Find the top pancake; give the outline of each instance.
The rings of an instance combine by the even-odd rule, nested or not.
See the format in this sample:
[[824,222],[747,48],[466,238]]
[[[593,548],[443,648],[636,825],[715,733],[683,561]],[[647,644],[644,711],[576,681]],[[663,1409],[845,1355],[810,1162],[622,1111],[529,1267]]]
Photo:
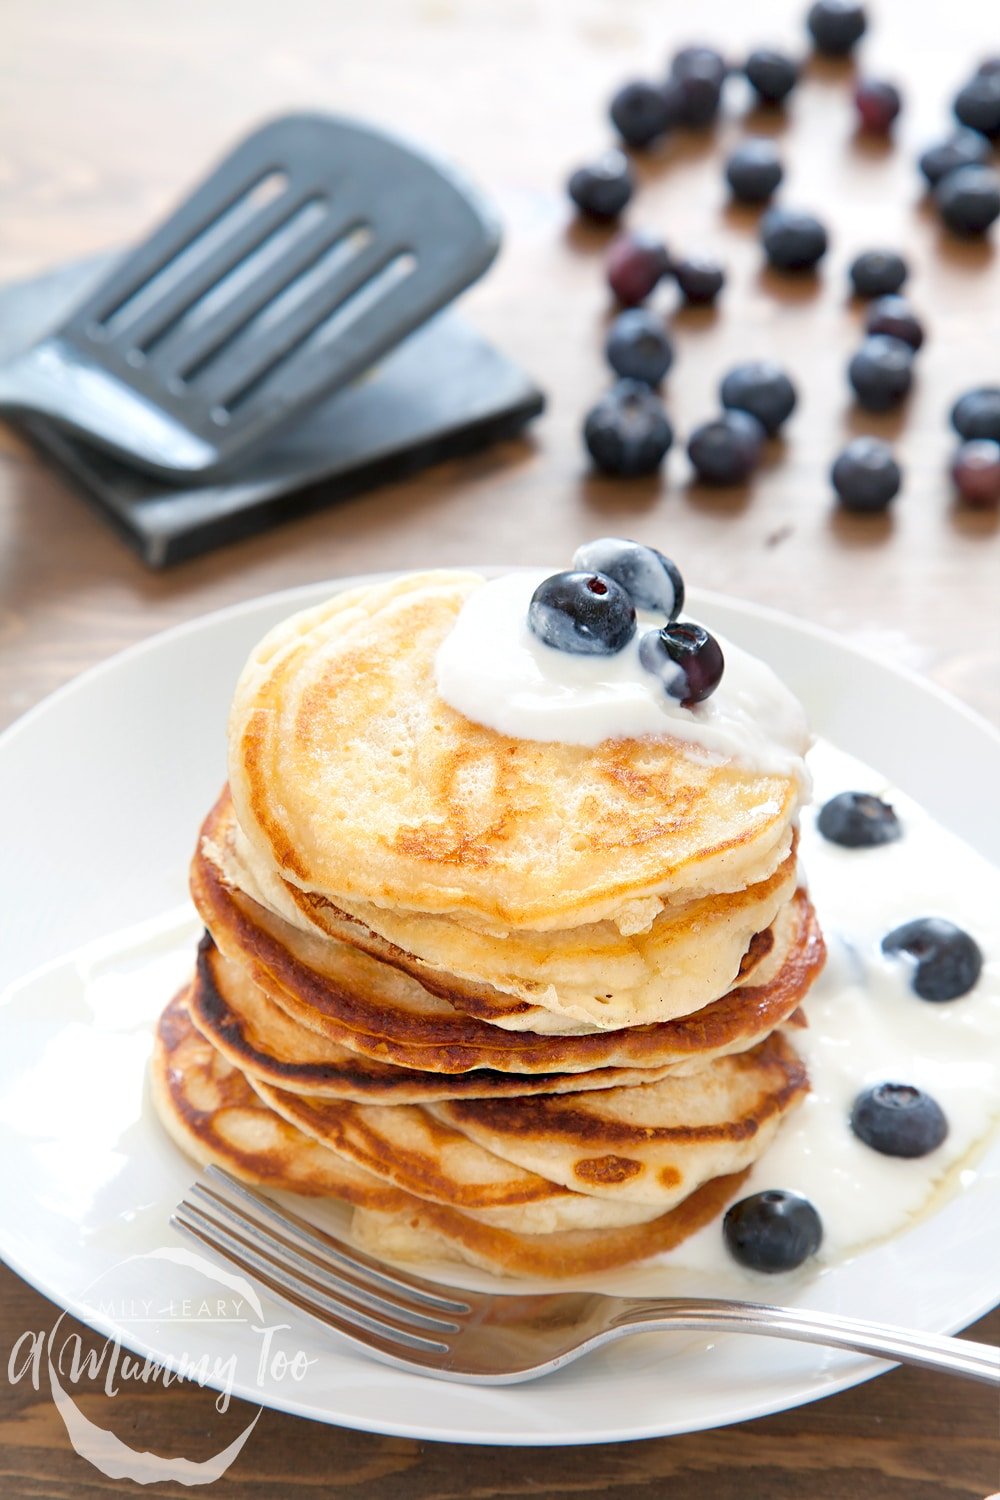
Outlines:
[[734,890],[767,878],[787,852],[788,831],[802,792],[794,777],[760,772],[709,758],[669,737],[606,741],[596,747],[513,739],[462,717],[437,696],[434,654],[470,593],[483,582],[475,574],[441,572],[412,575],[344,593],[279,625],[254,651],[239,681],[231,713],[229,772],[239,822],[257,856],[276,867],[284,879],[308,893],[417,912],[464,914],[497,933],[513,928],[548,930],[608,919],[630,932],[647,929],[665,903]]

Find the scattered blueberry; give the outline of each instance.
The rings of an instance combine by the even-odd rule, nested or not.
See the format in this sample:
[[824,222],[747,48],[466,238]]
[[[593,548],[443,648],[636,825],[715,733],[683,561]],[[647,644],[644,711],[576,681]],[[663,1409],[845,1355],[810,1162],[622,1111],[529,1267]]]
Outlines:
[[912,383],[913,349],[902,340],[882,333],[867,336],[848,365],[848,378],[860,405],[867,410],[877,412],[889,410],[903,400],[908,393]]
[[845,56],[851,52],[866,30],[867,18],[863,5],[851,0],[816,0],[807,14],[807,26],[818,51],[829,56]]
[[695,427],[688,442],[688,455],[700,479],[711,484],[727,485],[741,483],[749,477],[759,461],[765,430],[756,418],[742,411],[728,409],[720,417]]
[[528,614],[529,629],[546,645],[571,654],[608,655],[620,651],[634,635],[636,626],[634,608],[628,594],[612,579],[598,573],[565,572],[551,576],[540,584],[531,597]]
[[606,265],[608,282],[617,299],[625,305],[635,305],[645,300],[670,268],[670,260],[665,244],[654,235],[639,230],[618,234],[609,247]]
[[982,953],[972,937],[950,921],[935,917],[912,920],[892,930],[882,941],[881,950],[888,955],[903,953],[916,960],[912,983],[913,990],[922,999],[935,1002],[951,1001],[968,993],[978,981],[982,967]]
[[692,622],[674,621],[661,629],[648,632],[639,642],[639,656],[643,667],[660,679],[668,695],[679,700],[683,707],[689,708],[710,696],[718,686],[724,672],[724,657],[718,642],[705,628]]
[[671,110],[661,87],[655,84],[639,80],[625,83],[613,96],[609,109],[611,120],[622,139],[630,146],[640,148],[650,144],[665,133],[672,123]]
[[[902,472],[889,445],[873,437],[862,436],[849,443],[836,459],[831,470],[831,480],[842,505],[848,510],[868,513],[884,511],[901,487]],[[849,797],[862,794],[843,794]]]
[[859,254],[848,269],[854,292],[860,297],[879,297],[895,293],[903,286],[909,270],[904,259],[896,252],[885,250],[873,250]]
[[1000,444],[990,439],[974,439],[965,442],[959,446],[951,466],[952,477],[961,497],[970,505],[987,507],[1000,503]]
[[716,69],[710,60],[694,58],[680,73],[675,71],[667,81],[664,90],[667,106],[676,123],[695,129],[703,129],[715,122],[721,103],[721,83],[718,79]]
[[870,334],[885,334],[902,340],[916,352],[922,346],[924,339],[923,328],[907,300],[898,296],[890,295],[878,298],[869,309],[865,324],[866,331]]
[[628,203],[633,193],[634,185],[627,158],[620,150],[613,149],[604,153],[597,161],[579,168],[569,177],[568,192],[572,200],[583,213],[596,220],[607,221],[616,218]]
[[979,439],[990,439],[1000,443],[1000,387],[981,387],[966,392],[955,402],[950,415],[951,423],[960,436],[966,440]]
[[675,563],[656,549],[627,539],[607,537],[594,540],[578,548],[573,557],[573,569],[605,574],[623,587],[631,598],[636,608],[663,613],[671,623],[683,608],[685,593],[683,579]]
[[971,165],[958,168],[948,173],[939,183],[934,192],[935,200],[946,226],[959,235],[973,235],[985,232],[1000,215],[1000,174],[986,166]]
[[980,71],[976,76],[963,86],[955,98],[953,106],[955,115],[961,124],[984,135],[993,140],[1000,138],[1000,74]]
[[887,134],[902,108],[902,98],[898,89],[892,84],[883,80],[866,78],[859,81],[855,90],[854,100],[862,128],[872,134]]
[[818,1212],[809,1200],[792,1191],[773,1189],[751,1195],[730,1207],[723,1220],[723,1234],[728,1250],[742,1266],[762,1272],[775,1273],[795,1269],[818,1250],[822,1240],[822,1225]]
[[676,77],[684,77],[693,74],[711,77],[721,89],[729,70],[728,65],[716,48],[703,44],[685,46],[675,53],[670,63],[670,75]]
[[827,801],[820,810],[817,820],[818,830],[827,840],[843,847],[853,849],[877,847],[901,838],[902,827],[892,806],[873,794],[849,791],[837,795]]
[[827,233],[820,221],[808,213],[776,207],[769,210],[763,215],[760,226],[761,241],[770,264],[779,270],[800,271],[812,269],[824,255],[828,247]]
[[783,168],[779,154],[772,141],[757,138],[743,142],[730,154],[725,167],[725,176],[734,197],[741,202],[754,204],[768,201],[783,179]]
[[884,1155],[903,1158],[918,1158],[926,1155],[941,1145],[948,1133],[948,1122],[941,1108],[933,1098],[915,1086],[886,1082],[874,1086],[859,1094],[853,1104],[850,1123],[854,1134],[869,1147]]
[[748,413],[759,421],[769,436],[774,436],[795,408],[797,397],[794,385],[783,369],[772,361],[760,360],[740,364],[728,372],[721,383],[720,392],[723,407]]
[[634,380],[623,379],[616,383],[592,408],[585,419],[584,441],[596,465],[606,473],[629,477],[652,473],[659,467],[673,440],[673,430],[661,403],[647,384]]
[[725,282],[725,273],[723,267],[711,257],[695,255],[681,258],[672,262],[671,271],[683,296],[688,303],[695,305],[709,305],[714,302]]
[[617,316],[611,325],[606,342],[605,351],[609,363],[619,376],[642,381],[651,386],[659,385],[673,362],[674,353],[672,344],[659,317],[644,308],[630,308]]
[[786,54],[770,49],[757,49],[748,56],[744,71],[749,82],[761,100],[768,104],[781,104],[792,91],[798,79],[798,64]]
[[920,169],[932,189],[949,173],[963,166],[988,164],[991,155],[988,141],[978,132],[966,128],[957,131],[947,140],[927,148],[919,158]]

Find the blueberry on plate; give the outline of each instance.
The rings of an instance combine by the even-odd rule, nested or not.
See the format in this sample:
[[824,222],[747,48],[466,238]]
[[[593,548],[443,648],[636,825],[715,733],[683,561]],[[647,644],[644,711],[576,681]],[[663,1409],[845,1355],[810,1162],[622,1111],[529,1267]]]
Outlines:
[[797,400],[797,393],[791,380],[783,369],[773,361],[759,360],[742,363],[728,372],[721,383],[720,392],[723,407],[748,413],[759,421],[769,436],[775,435],[794,410]]
[[738,201],[749,204],[763,203],[771,197],[782,181],[783,169],[779,153],[772,141],[764,139],[752,139],[743,142],[733,150],[726,161],[725,176],[733,196]]
[[843,847],[854,849],[875,847],[900,839],[902,827],[892,806],[873,794],[861,792],[847,791],[836,795],[825,803],[818,814],[817,827],[825,839]]
[[725,485],[737,484],[746,480],[757,466],[766,432],[759,419],[739,410],[727,410],[720,417],[695,427],[688,442],[688,456],[700,479],[710,484]]
[[981,71],[961,88],[954,101],[954,113],[962,125],[976,131],[993,140],[1000,138],[1000,74]]
[[618,376],[639,380],[653,387],[660,383],[673,362],[674,350],[660,318],[645,309],[631,308],[618,315],[610,327],[605,347],[606,358]]
[[879,439],[865,436],[855,439],[838,455],[831,469],[831,481],[843,508],[860,513],[883,512],[901,489],[902,472],[890,446]]
[[818,1250],[822,1241],[822,1225],[818,1212],[808,1199],[789,1190],[771,1189],[754,1194],[732,1205],[726,1213],[723,1222],[723,1236],[729,1251],[740,1264],[757,1271],[775,1273],[795,1269]]
[[675,55],[664,90],[669,112],[676,123],[695,129],[705,128],[713,123],[720,109],[722,88],[728,69],[724,59],[713,48],[696,46],[684,48]]
[[866,331],[870,334],[884,334],[901,339],[916,352],[924,342],[924,330],[911,305],[905,298],[894,295],[878,297],[868,310],[865,322]]
[[714,78],[720,89],[726,78],[729,69],[725,59],[717,49],[706,44],[695,44],[685,46],[677,51],[672,57],[669,71],[671,76],[682,77],[696,73]]
[[664,134],[672,123],[671,109],[660,85],[641,80],[634,80],[625,84],[614,94],[609,107],[610,118],[620,136],[629,146],[640,148],[647,146]]
[[571,654],[606,655],[617,653],[632,639],[636,628],[635,611],[629,596],[613,579],[599,573],[565,572],[548,577],[536,589],[529,604],[528,625],[533,634],[548,646]]
[[919,159],[919,166],[929,186],[933,189],[949,173],[963,166],[988,164],[991,156],[989,142],[978,132],[967,129],[957,130],[949,139],[926,148]]
[[979,387],[963,393],[954,404],[950,414],[951,423],[960,436],[966,440],[987,439],[1000,443],[1000,387]]
[[916,961],[912,981],[913,991],[922,999],[933,1002],[951,1001],[968,993],[976,984],[981,974],[983,961],[981,950],[970,935],[953,923],[943,918],[929,917],[912,920],[894,929],[882,939],[881,950],[889,956],[903,954]]
[[670,258],[664,242],[653,234],[642,231],[627,231],[617,235],[609,246],[606,264],[607,277],[611,290],[622,304],[629,306],[636,305],[644,301],[670,269]]
[[1000,175],[988,166],[970,165],[961,167],[947,174],[939,183],[934,192],[935,201],[942,218],[949,229],[958,235],[969,236],[984,233],[1000,215]]
[[885,250],[870,250],[858,255],[849,267],[849,275],[855,295],[866,298],[886,296],[898,292],[906,280],[908,269],[906,262],[897,252]]
[[769,263],[777,269],[787,271],[804,271],[813,269],[828,249],[828,235],[822,223],[813,215],[800,211],[776,207],[767,211],[761,219],[760,230],[761,241]]
[[883,1155],[905,1158],[918,1158],[926,1155],[941,1145],[948,1133],[948,1122],[940,1106],[933,1097],[913,1085],[885,1082],[867,1089],[858,1095],[853,1104],[850,1120],[853,1133],[869,1147]]
[[795,60],[787,54],[771,49],[754,49],[747,59],[744,69],[748,81],[763,103],[776,105],[781,104],[793,90],[798,80],[799,69]]
[[671,271],[684,298],[689,304],[702,306],[714,303],[725,282],[725,273],[723,267],[711,257],[695,255],[682,258],[672,263]]
[[583,166],[574,171],[568,181],[569,196],[581,212],[593,219],[605,222],[615,219],[630,201],[634,188],[634,184],[628,161],[623,152],[613,149],[606,152],[593,163]]
[[859,80],[855,90],[854,99],[861,127],[872,134],[887,134],[902,108],[902,97],[896,86],[885,80],[867,78]]
[[827,56],[845,56],[851,52],[866,30],[867,20],[864,6],[854,0],[816,0],[807,14],[807,27],[812,37],[817,51]]
[[683,579],[675,563],[655,548],[624,538],[605,537],[588,542],[577,549],[572,560],[573,569],[581,571],[600,573],[612,578],[626,590],[636,608],[663,613],[669,623],[673,621],[683,608],[685,593]]
[[962,443],[957,450],[951,465],[951,473],[956,487],[962,499],[972,506],[992,507],[1000,502],[1000,444],[990,439],[974,439]]
[[648,385],[640,381],[625,379],[617,382],[592,408],[585,419],[584,441],[596,465],[606,473],[630,477],[652,473],[659,467],[673,440],[673,430],[662,404]]
[[718,686],[724,672],[724,656],[716,639],[703,627],[692,622],[675,622],[660,629],[648,632],[639,642],[639,657],[644,668],[659,678],[668,695],[680,701],[683,707],[690,708],[710,696]]
[[865,338],[860,348],[850,361],[848,368],[848,378],[860,405],[867,410],[875,412],[887,411],[901,402],[909,392],[912,382],[913,351],[910,345],[898,338],[882,334],[874,334]]

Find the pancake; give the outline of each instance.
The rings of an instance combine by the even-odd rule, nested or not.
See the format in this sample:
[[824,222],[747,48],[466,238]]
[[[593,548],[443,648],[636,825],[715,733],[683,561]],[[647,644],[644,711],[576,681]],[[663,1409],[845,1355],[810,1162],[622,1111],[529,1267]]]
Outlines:
[[784,1117],[808,1091],[806,1070],[788,1040],[777,1032],[751,1051],[719,1058],[695,1074],[672,1076],[651,1084],[561,1097],[454,1101],[426,1106],[432,1114],[496,1155],[579,1192],[670,1207],[709,1178],[742,1170],[762,1155]]
[[440,572],[407,576],[345,593],[274,628],[253,653],[238,683],[230,716],[229,775],[239,822],[257,859],[300,890],[333,902],[362,901],[387,909],[470,916],[498,935],[513,929],[560,930],[586,923],[614,921],[625,934],[647,929],[665,904],[743,889],[767,879],[787,855],[789,830],[805,790],[797,776],[757,771],[710,757],[668,736],[604,742],[596,747],[515,739],[470,721],[440,700],[435,687],[434,656],[465,600],[483,581],[473,574]]

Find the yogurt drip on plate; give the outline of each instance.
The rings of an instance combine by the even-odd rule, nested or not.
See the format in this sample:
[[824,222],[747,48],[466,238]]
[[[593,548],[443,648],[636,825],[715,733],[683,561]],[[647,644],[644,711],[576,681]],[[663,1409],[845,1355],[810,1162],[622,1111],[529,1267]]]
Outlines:
[[811,741],[800,703],[766,664],[719,636],[726,663],[721,683],[712,695],[689,710],[666,692],[661,681],[639,662],[639,642],[647,632],[664,626],[662,615],[637,610],[637,632],[623,649],[611,655],[577,655],[545,645],[530,632],[526,619],[532,594],[549,573],[533,569],[487,581],[469,597],[436,654],[436,674],[439,697],[467,718],[515,738],[593,746],[609,739],[670,736],[714,757],[735,760],[753,770],[806,778],[802,757]]

